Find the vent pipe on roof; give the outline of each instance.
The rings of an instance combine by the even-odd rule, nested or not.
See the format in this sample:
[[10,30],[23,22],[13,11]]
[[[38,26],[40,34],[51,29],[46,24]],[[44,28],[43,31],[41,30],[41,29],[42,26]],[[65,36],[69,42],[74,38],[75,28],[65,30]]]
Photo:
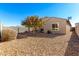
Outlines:
[[72,19],[71,15],[69,18],[68,16],[68,20]]

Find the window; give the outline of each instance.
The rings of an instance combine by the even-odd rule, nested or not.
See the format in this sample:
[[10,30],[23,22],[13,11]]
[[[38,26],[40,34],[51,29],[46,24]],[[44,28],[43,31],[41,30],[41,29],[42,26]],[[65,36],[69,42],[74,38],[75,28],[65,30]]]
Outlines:
[[59,30],[59,28],[58,24],[52,24],[52,30]]

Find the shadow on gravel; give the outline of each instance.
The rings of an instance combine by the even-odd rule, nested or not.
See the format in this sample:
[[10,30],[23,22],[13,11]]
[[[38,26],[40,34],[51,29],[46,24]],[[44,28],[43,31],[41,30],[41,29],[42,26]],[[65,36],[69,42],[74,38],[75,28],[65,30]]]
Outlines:
[[64,34],[53,34],[41,33],[36,33],[30,32],[32,33],[19,33],[17,37],[17,39],[25,38],[30,37],[34,37],[43,38],[41,37],[46,38],[53,38],[59,36],[66,35]]
[[78,36],[75,31],[73,31],[69,42],[68,41],[68,45],[65,52],[65,56],[78,56],[79,54],[79,40]]

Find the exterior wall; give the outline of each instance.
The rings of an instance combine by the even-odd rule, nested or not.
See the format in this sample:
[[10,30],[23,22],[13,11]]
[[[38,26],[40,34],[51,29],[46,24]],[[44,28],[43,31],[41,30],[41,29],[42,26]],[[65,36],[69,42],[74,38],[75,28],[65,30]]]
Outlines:
[[1,31],[3,26],[2,25],[0,22],[0,31]]
[[[45,32],[47,32],[49,29],[51,32],[57,34],[55,33],[60,34],[66,34],[66,20],[55,18],[49,18],[48,20],[44,19],[43,19],[45,22],[46,23],[43,27]],[[52,25],[53,23],[57,23],[59,26],[59,30],[56,31],[52,30]]]
[[75,26],[75,30],[78,36],[79,36],[79,23],[76,23]]
[[67,24],[66,27],[66,34],[70,33],[71,28],[72,27]]

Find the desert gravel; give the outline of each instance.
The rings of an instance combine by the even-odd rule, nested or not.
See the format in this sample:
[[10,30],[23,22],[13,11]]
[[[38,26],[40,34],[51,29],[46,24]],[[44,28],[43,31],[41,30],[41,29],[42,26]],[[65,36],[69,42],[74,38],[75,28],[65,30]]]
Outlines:
[[24,55],[29,56],[54,56],[52,55],[57,56],[58,55],[59,56],[63,56],[65,53],[66,49],[68,45],[68,41],[70,40],[71,34],[70,32],[69,34],[65,35],[63,35],[55,37],[50,38],[40,37],[30,37],[19,39],[9,41],[3,42],[0,43],[0,55],[5,56],[26,56]]

